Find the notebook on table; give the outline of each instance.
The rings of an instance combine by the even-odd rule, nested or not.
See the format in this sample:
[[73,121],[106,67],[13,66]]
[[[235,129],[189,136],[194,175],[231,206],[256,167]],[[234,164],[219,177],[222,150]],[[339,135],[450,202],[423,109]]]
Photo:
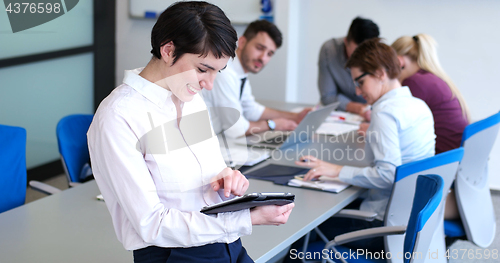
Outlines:
[[263,167],[257,170],[244,174],[247,178],[251,178],[256,179],[270,181],[274,182],[276,184],[283,185],[287,185],[289,180],[293,179],[297,175],[307,173],[308,168],[296,167],[287,166],[272,164]]
[[304,188],[308,188],[316,190],[326,191],[329,192],[338,193],[349,187],[351,185],[341,181],[337,178],[333,178],[324,176],[320,176],[317,180],[305,181],[303,180],[303,176],[295,176],[293,179],[289,180],[288,185],[291,186]]

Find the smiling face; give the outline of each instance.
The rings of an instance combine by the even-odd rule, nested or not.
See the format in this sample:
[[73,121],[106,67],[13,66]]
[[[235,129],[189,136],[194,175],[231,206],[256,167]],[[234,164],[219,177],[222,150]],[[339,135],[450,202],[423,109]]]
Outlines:
[[218,72],[226,67],[227,62],[229,58],[227,57],[216,58],[213,54],[209,54],[206,56],[201,56],[198,54],[191,54],[189,53],[182,55],[172,66],[170,57],[173,50],[166,50],[165,54],[166,66],[167,64],[165,77],[155,83],[169,90],[180,100],[184,102],[188,102],[192,100],[194,96],[203,89],[211,90],[213,87],[213,83]]
[[239,42],[239,46],[237,51],[238,57],[243,68],[246,74],[248,72],[257,73],[269,62],[271,58],[274,54],[277,48],[276,45],[270,36],[265,32],[261,31],[256,34],[253,38],[248,41],[244,36],[240,37]]
[[372,105],[374,103],[384,94],[383,90],[382,77],[377,77],[376,74],[380,75],[380,70],[373,74],[371,73],[365,74],[366,72],[361,71],[360,67],[351,67],[351,75],[354,82],[360,84],[356,86],[356,94],[362,96],[366,100],[368,104]]

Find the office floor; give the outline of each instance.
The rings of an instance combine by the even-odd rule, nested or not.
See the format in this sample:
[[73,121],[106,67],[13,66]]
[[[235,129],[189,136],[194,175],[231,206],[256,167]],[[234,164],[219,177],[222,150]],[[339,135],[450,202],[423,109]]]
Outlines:
[[[491,246],[486,249],[480,248],[472,244],[471,242],[459,240],[449,247],[451,257],[456,249],[456,259],[450,258],[449,263],[456,263],[460,262],[475,263],[499,262],[500,256],[500,228],[499,230],[500,222],[500,191],[492,191],[492,197],[496,213],[497,227],[496,236]],[[60,175],[44,181],[43,182],[63,190],[68,188],[67,180],[65,174]],[[46,196],[46,195],[33,190],[28,187],[26,197],[26,203],[30,203]],[[482,259],[477,258],[476,253],[480,253],[483,257]],[[485,255],[489,252],[490,258],[488,259],[484,259]],[[496,260],[490,257],[496,255]]]
[[[68,188],[68,182],[65,174],[61,174],[61,175],[56,176],[46,180],[42,182],[63,190]],[[35,201],[39,199],[47,196],[47,195],[40,192],[34,190],[29,187],[28,186],[26,193],[26,199],[25,203],[29,203]]]
[[[456,249],[458,253],[457,258],[455,259],[450,258],[449,262],[452,263],[464,262],[469,263],[477,263],[496,262],[500,262],[500,228],[499,230],[500,222],[500,191],[492,191],[492,196],[493,204],[495,209],[496,221],[496,233],[495,238],[492,244],[487,248],[481,248],[476,246],[470,242],[461,240],[454,242],[449,248],[450,254]],[[488,259],[484,259],[486,253],[490,253],[490,258]],[[496,254],[496,259],[492,259],[491,255]],[[483,258],[479,259],[480,254]],[[468,254],[470,251],[470,259]],[[479,254],[475,256],[477,252]]]

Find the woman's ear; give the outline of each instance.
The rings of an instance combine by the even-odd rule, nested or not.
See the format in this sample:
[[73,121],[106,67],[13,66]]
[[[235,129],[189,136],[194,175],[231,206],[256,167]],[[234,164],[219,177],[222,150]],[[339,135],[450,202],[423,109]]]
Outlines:
[[388,76],[385,69],[378,69],[374,72],[374,76],[382,81],[384,81]]
[[399,54],[397,57],[399,61],[401,69],[404,69],[405,67],[405,62],[403,58],[403,56],[399,56]]
[[173,55],[175,48],[175,47],[172,41],[169,42],[160,47],[160,52],[163,62],[164,60],[167,64],[168,63],[171,61],[173,61]]

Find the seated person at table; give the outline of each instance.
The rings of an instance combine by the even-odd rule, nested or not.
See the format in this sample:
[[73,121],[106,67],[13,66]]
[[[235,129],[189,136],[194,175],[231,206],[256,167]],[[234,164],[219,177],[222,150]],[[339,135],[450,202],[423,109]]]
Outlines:
[[[231,138],[272,130],[290,131],[295,129],[297,125],[311,109],[305,109],[299,113],[281,111],[266,107],[256,102],[252,94],[252,90],[248,76],[249,72],[256,74],[261,71],[270,60],[282,43],[282,34],[275,25],[265,20],[259,20],[251,23],[239,39],[235,59],[229,61],[226,68],[218,74],[214,82],[213,90],[209,92],[205,90],[201,92],[204,99],[211,112],[211,118],[215,133],[223,131]],[[222,106],[237,109],[241,116],[236,120],[231,119],[234,115],[224,113]]]
[[361,96],[357,95],[351,79],[351,73],[349,69],[345,67],[346,62],[359,44],[368,39],[379,37],[379,28],[372,20],[357,17],[352,22],[346,37],[340,38],[334,38],[327,41],[321,47],[319,58],[319,64],[318,87],[320,92],[321,102],[324,106],[340,100],[339,110],[351,112],[361,115],[369,120],[369,108],[365,100]]
[[[370,189],[367,196],[362,202],[359,209],[364,211],[377,212],[377,218],[372,222],[362,222],[352,219],[331,218],[321,225],[320,229],[330,238],[343,233],[369,227],[382,226],[386,207],[390,196],[395,177],[396,166],[434,156],[435,139],[432,114],[425,102],[412,96],[408,87],[402,87],[398,79],[400,72],[400,66],[395,51],[389,46],[383,43],[378,39],[372,39],[364,42],[356,49],[346,64],[351,70],[352,78],[356,87],[356,93],[363,96],[372,107],[372,114],[371,123],[366,134],[367,145],[365,149],[373,152],[374,160],[373,167],[361,167],[341,166],[323,161],[314,156],[304,156],[296,164],[313,168],[305,176],[305,181],[322,176],[337,177],[342,181],[353,185]],[[383,243],[380,239],[372,240],[362,245],[373,250],[383,249]]]
[[202,207],[219,203],[233,195],[242,196],[249,186],[248,180],[239,172],[227,168],[221,155],[217,138],[213,137],[206,106],[198,92],[204,89],[211,90],[216,73],[225,67],[229,58],[235,55],[237,35],[224,13],[217,6],[203,2],[178,2],[167,8],[159,17],[152,30],[151,39],[153,56],[145,68],[126,71],[123,84],[116,88],[99,106],[88,132],[88,142],[94,176],[111,216],[117,237],[126,250],[133,250],[134,262],[253,262],[241,245],[240,236],[249,235],[256,224],[284,224],[287,220],[294,205],[276,206],[266,206],[210,216],[199,212]]
[[[419,34],[412,37],[408,36],[404,36],[397,39],[391,46],[396,50],[401,64],[402,72],[399,79],[405,85],[409,87],[412,95],[425,101],[431,110],[434,118],[434,125],[436,136],[436,154],[460,147],[462,139],[462,135],[465,128],[470,122],[470,113],[463,97],[458,89],[441,67],[437,56],[435,40],[431,36],[424,34]],[[447,198],[445,210],[445,219],[459,219],[459,214],[453,189]]]
[[465,100],[458,89],[441,67],[437,56],[436,47],[436,43],[431,36],[424,34],[419,34],[412,37],[408,36],[404,36],[397,39],[392,45],[398,55],[401,65],[401,74],[399,78],[403,86],[408,86],[413,96],[422,99],[430,108],[434,118],[434,125],[436,136],[436,154],[460,147],[462,138],[462,134],[465,128],[470,122],[469,112]]

